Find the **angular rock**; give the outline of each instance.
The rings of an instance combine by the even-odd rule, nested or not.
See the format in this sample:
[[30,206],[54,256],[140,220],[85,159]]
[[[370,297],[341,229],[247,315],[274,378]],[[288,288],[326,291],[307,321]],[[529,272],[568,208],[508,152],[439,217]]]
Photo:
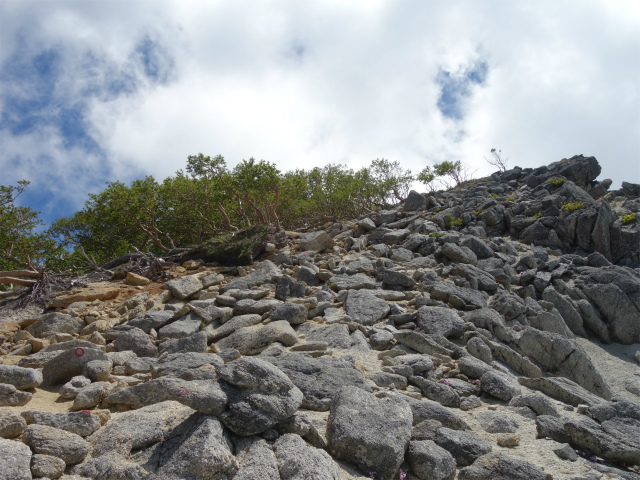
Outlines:
[[124,331],[115,331],[115,339],[113,344],[118,351],[132,351],[139,357],[154,357],[158,355],[158,350],[149,337],[143,330],[134,327]]
[[406,457],[413,473],[419,478],[425,480],[453,480],[456,472],[456,462],[450,453],[430,440],[425,440],[421,441],[411,441],[407,453]]
[[318,232],[303,233],[300,238],[300,247],[302,251],[316,251],[320,252],[324,250],[333,246],[333,241],[329,234],[325,231],[316,231]]
[[293,325],[303,324],[307,319],[307,315],[308,313],[306,307],[303,305],[291,303],[282,303],[284,304],[277,305],[271,308],[270,315],[273,320],[284,320]]
[[198,332],[203,325],[203,320],[195,314],[190,313],[175,321],[164,326],[158,332],[158,339],[162,340],[167,339],[176,339],[188,337]]
[[456,297],[464,302],[464,304],[478,308],[487,308],[487,302],[479,291],[468,288],[456,286],[453,282],[446,281],[448,282],[438,282],[434,284],[430,291],[431,298],[445,302],[449,302],[451,296]]
[[273,343],[278,342],[286,346],[291,346],[297,343],[298,339],[296,333],[288,322],[283,320],[279,320],[263,325],[258,325],[240,328],[230,335],[220,340],[216,344],[220,350],[231,349],[235,349],[244,355],[250,355],[259,353]]
[[126,323],[129,326],[136,327],[142,330],[144,333],[149,334],[152,328],[157,331],[162,327],[171,322],[173,319],[175,311],[164,310],[144,314],[135,318]]
[[223,293],[231,289],[250,290],[252,287],[266,283],[273,282],[283,274],[278,267],[272,262],[268,260],[264,260],[251,272],[245,276],[232,281],[227,284],[220,287],[220,292]]
[[449,338],[457,338],[461,337],[465,330],[465,323],[455,310],[446,308],[423,306],[416,311],[416,322],[419,328],[428,334],[439,334]]
[[488,442],[473,434],[450,429],[445,427],[437,429],[435,441],[440,447],[448,451],[455,459],[457,466],[465,466],[470,465],[475,462],[478,458],[492,450],[491,446]]
[[21,412],[21,414],[27,424],[45,425],[69,432],[84,437],[91,435],[101,427],[100,416],[87,412],[53,413],[44,411],[32,410]]
[[540,468],[528,462],[512,458],[502,453],[490,453],[477,459],[472,466],[461,469],[458,476],[458,480],[483,480],[487,479],[496,480],[548,480],[547,474]]
[[605,402],[602,398],[588,391],[576,383],[566,378],[562,377],[534,378],[521,378],[517,380],[526,387],[539,390],[555,399],[574,406],[585,404],[590,406],[599,404]]
[[274,445],[274,448],[280,475],[278,478],[285,480],[301,480],[312,479],[341,480],[341,475],[340,470],[334,460],[322,449],[309,446],[299,435],[288,433],[278,438]]
[[218,355],[207,353],[185,352],[187,353],[173,353],[159,360],[151,366],[151,377],[156,378],[167,376],[170,377],[181,378],[185,380],[195,380],[198,373],[198,369],[203,366],[211,366],[214,370],[224,365],[223,361]]
[[427,205],[427,198],[414,190],[411,190],[408,195],[405,201],[404,208],[405,211],[413,211],[424,210]]
[[218,369],[218,373],[222,379],[232,386],[225,388],[229,402],[227,410],[219,416],[223,423],[236,434],[242,436],[248,436],[261,433],[271,428],[280,421],[290,416],[300,407],[303,397],[302,393],[282,371],[266,361],[254,358],[242,358],[229,363]]
[[30,334],[37,338],[45,338],[57,333],[67,333],[73,335],[78,334],[87,325],[83,319],[60,313],[55,312],[42,315],[31,325],[26,329]]
[[34,454],[31,458],[30,466],[32,475],[38,478],[43,477],[53,479],[59,478],[63,475],[66,465],[62,459],[50,455],[38,454]]
[[345,311],[354,321],[363,325],[372,325],[383,319],[388,314],[390,307],[387,302],[374,296],[366,290],[351,290],[348,294],[344,306]]
[[532,393],[533,394],[524,394],[513,397],[509,403],[509,406],[516,407],[527,407],[532,409],[538,415],[543,415],[558,416],[558,412],[554,404],[544,395]]
[[332,400],[340,389],[347,386],[354,386],[367,392],[371,392],[371,387],[353,363],[343,359],[323,358],[314,359],[305,355],[292,353],[266,359],[276,366],[289,377],[292,381],[303,393],[302,407],[310,410],[325,411],[329,409]]
[[107,361],[108,357],[102,352],[98,350],[89,348],[77,347],[78,348],[61,352],[53,359],[47,362],[44,367],[42,372],[43,376],[43,385],[47,386],[61,384],[69,381],[72,377],[81,375],[85,364],[91,361],[96,360]]
[[330,278],[328,282],[330,287],[335,290],[349,290],[353,289],[357,290],[362,289],[376,289],[376,284],[375,280],[362,273],[358,273],[353,275],[341,274],[335,275]]
[[42,373],[38,370],[10,365],[0,365],[0,383],[14,385],[18,390],[23,390],[38,387],[43,381]]
[[0,437],[5,439],[14,438],[22,434],[27,425],[27,424],[23,417],[16,413],[10,411],[2,410],[0,413]]
[[373,395],[355,387],[343,387],[334,398],[327,424],[327,436],[330,449],[333,455],[353,463],[366,472],[374,471],[382,478],[391,478],[399,469],[410,441],[412,421],[412,412],[408,405],[399,403],[389,399],[378,399]]
[[182,299],[180,300],[186,299],[203,288],[202,284],[196,275],[189,275],[178,279],[169,281],[165,284],[165,288],[169,289],[175,298]]
[[24,433],[24,440],[27,445],[32,448],[35,453],[49,455],[60,458],[68,465],[76,464],[82,462],[89,453],[90,449],[90,445],[78,435],[45,425],[32,424],[27,426]]
[[159,353],[161,354],[165,353],[172,354],[180,352],[185,353],[189,352],[204,353],[208,350],[207,339],[207,334],[203,331],[201,331],[189,336],[181,338],[168,340],[160,344],[159,349]]
[[476,417],[483,429],[489,433],[515,433],[519,427],[518,422],[511,416],[500,412],[487,410],[479,413]]
[[482,391],[504,401],[509,401],[514,397],[521,394],[521,389],[519,384],[515,377],[505,373],[499,372],[495,370],[489,370],[483,374],[480,380]]

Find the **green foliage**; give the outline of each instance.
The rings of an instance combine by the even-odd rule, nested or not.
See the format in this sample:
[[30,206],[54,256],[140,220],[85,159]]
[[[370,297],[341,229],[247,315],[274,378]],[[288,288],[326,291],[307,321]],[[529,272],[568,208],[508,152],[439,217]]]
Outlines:
[[265,236],[271,231],[271,227],[267,225],[257,225],[236,233],[229,232],[206,240],[202,245],[194,246],[188,253],[183,256],[183,260],[192,259],[201,259],[207,262],[218,262],[225,265],[250,265],[255,260],[255,256],[262,251],[266,242]]
[[547,183],[554,186],[559,186],[563,185],[566,181],[566,179],[562,177],[558,177],[560,178],[551,178],[547,180]]
[[38,232],[39,227],[44,224],[39,217],[39,213],[28,207],[15,205],[16,198],[23,193],[29,184],[26,180],[18,181],[18,186],[0,186],[0,270],[28,269],[32,270],[46,267],[58,269],[64,267],[67,261],[66,253],[55,241],[48,231]]
[[[470,172],[468,166],[459,160],[454,162],[446,161],[425,167],[417,176],[416,179],[421,182],[431,191],[435,190],[434,182],[437,180],[446,188],[450,188],[453,186],[459,186],[471,179],[473,172]],[[453,184],[445,178],[449,177]]]
[[442,209],[441,207],[440,207],[438,207],[433,210],[433,211],[437,213],[443,210]]
[[445,233],[430,232],[429,235],[431,237],[438,238],[442,237],[447,234]]
[[492,197],[495,198],[499,197],[498,196],[498,194],[496,193],[492,193]]
[[627,225],[635,221],[636,219],[636,213],[630,213],[632,214],[622,216],[621,219],[623,225]]
[[541,211],[533,215],[536,218],[541,218],[543,216],[543,212]]
[[478,209],[473,211],[474,215],[476,215],[477,216],[481,214],[483,210],[482,209]]
[[518,199],[517,198],[511,195],[507,197],[505,201],[514,202]]
[[447,217],[446,224],[450,227],[460,227],[463,225],[463,221],[461,218],[457,218],[455,217],[451,214],[450,213]]
[[582,207],[583,203],[582,201],[572,201],[570,202],[566,202],[561,204],[561,209],[567,212],[572,212]]

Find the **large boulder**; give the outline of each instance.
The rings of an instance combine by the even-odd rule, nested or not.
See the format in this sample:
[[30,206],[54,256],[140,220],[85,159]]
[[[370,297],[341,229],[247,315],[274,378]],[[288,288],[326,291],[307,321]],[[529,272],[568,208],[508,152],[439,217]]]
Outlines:
[[334,397],[343,387],[350,386],[359,388],[369,393],[371,389],[367,381],[353,363],[345,359],[321,358],[315,359],[302,354],[290,353],[266,359],[285,373],[304,395],[302,407],[312,410],[323,411],[328,410]]
[[0,383],[12,385],[21,390],[38,387],[43,381],[43,377],[41,372],[37,370],[29,368],[23,368],[18,366],[8,365],[0,365]]
[[416,322],[420,329],[429,334],[439,334],[449,338],[456,338],[461,337],[465,330],[465,323],[455,310],[447,308],[438,307],[422,306],[416,313],[417,317]]
[[455,458],[457,466],[465,466],[470,465],[476,461],[479,457],[493,450],[491,446],[488,442],[473,434],[443,427],[437,430],[435,441],[438,445],[449,452]]
[[53,413],[44,411],[33,410],[29,410],[21,413],[27,424],[32,424],[45,425],[66,431],[84,437],[91,435],[101,427],[100,416],[86,412]]
[[[315,448],[307,444],[299,435],[288,433],[278,438],[274,445],[274,449],[280,476],[274,479],[291,480],[321,479],[326,480],[341,480],[342,476],[340,470],[335,462],[328,453],[319,448]],[[266,477],[250,477],[257,479],[263,479]],[[246,476],[241,477],[242,478],[251,478]]]
[[350,290],[344,305],[344,310],[355,322],[369,326],[374,324],[386,317],[390,309],[389,304],[385,301],[376,297],[371,293],[366,290]]
[[69,381],[72,377],[81,375],[83,371],[84,366],[91,361],[97,360],[104,361],[108,361],[106,354],[99,350],[91,348],[76,347],[76,348],[64,351],[60,353],[54,358],[45,364],[42,372],[43,378],[43,384],[47,386],[61,384]]
[[506,373],[500,372],[496,370],[489,370],[483,374],[480,380],[482,391],[485,392],[494,397],[507,402],[521,393],[521,388],[516,378]]
[[57,457],[61,459],[68,465],[76,464],[82,462],[89,453],[90,449],[90,445],[79,435],[56,428],[44,425],[32,424],[25,429],[24,436],[24,440],[27,445],[32,448],[35,453],[49,455]]
[[154,357],[158,355],[158,350],[147,334],[139,328],[134,327],[123,331],[117,331],[110,332],[115,338],[113,344],[117,351],[123,352],[126,351],[132,351],[139,357]]
[[456,461],[450,453],[430,440],[424,440],[420,441],[411,441],[407,454],[407,460],[414,474],[419,478],[423,480],[453,480],[456,470]]
[[190,275],[178,279],[169,281],[165,284],[165,288],[169,289],[173,295],[175,297],[179,299],[186,299],[203,288],[202,284],[199,279],[199,278],[194,275]]
[[460,470],[458,477],[459,480],[483,480],[487,479],[496,480],[545,480],[549,478],[543,470],[536,466],[528,462],[512,458],[502,453],[489,453],[477,459],[473,465]]
[[5,480],[31,480],[32,476],[30,468],[32,453],[29,447],[22,443],[2,438],[0,441],[0,479]]
[[220,287],[220,292],[223,293],[229,290],[234,289],[247,290],[252,288],[252,287],[266,283],[273,282],[283,274],[278,267],[272,262],[268,260],[261,261],[256,268],[248,274],[244,276],[232,281],[227,284]]
[[45,338],[57,333],[67,333],[73,335],[78,334],[86,325],[85,321],[80,318],[61,313],[55,312],[39,316],[37,320],[27,328],[27,331],[36,338]]
[[408,405],[397,402],[391,399],[380,399],[356,387],[343,387],[334,398],[327,424],[327,436],[330,449],[333,455],[353,463],[366,472],[375,472],[381,478],[392,478],[397,472],[402,462],[411,437],[412,413]]
[[220,350],[231,349],[235,349],[244,355],[253,355],[261,352],[274,342],[278,342],[286,346],[291,346],[297,343],[298,339],[296,333],[289,322],[285,320],[272,321],[266,325],[258,325],[240,328],[230,335],[220,340],[216,344]]
[[242,436],[248,436],[261,433],[271,428],[279,422],[292,415],[301,405],[304,395],[285,374],[273,365],[263,360],[255,358],[242,358],[233,361],[218,369],[219,377],[230,385],[224,386],[229,401],[227,410],[219,416],[223,423],[236,434]]
[[325,231],[316,231],[318,232],[303,233],[300,238],[300,247],[302,251],[316,251],[320,252],[333,246],[333,241],[330,235]]

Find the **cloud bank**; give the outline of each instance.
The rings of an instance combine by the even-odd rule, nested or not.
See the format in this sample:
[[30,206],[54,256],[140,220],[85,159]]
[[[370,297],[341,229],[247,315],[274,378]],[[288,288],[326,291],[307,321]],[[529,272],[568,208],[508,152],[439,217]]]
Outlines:
[[160,180],[184,167],[188,154],[222,154],[231,165],[250,156],[275,162],[282,171],[342,162],[356,169],[379,157],[397,160],[415,172],[434,162],[461,159],[482,175],[493,171],[482,159],[495,147],[510,157],[512,166],[536,166],[580,153],[596,156],[616,189],[622,180],[640,182],[640,10],[633,1],[588,0],[501,2],[328,1],[210,2],[145,1],[125,2],[27,1],[0,2],[0,183],[7,184],[25,178],[33,182],[23,201],[42,211],[48,221],[81,208],[88,192],[100,191],[106,181],[128,181],[150,174]]

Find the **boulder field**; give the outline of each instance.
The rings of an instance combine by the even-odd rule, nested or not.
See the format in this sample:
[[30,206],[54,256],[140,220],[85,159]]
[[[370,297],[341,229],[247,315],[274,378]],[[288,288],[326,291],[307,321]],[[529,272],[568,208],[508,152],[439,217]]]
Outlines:
[[116,282],[105,279],[58,293],[44,312],[11,324],[5,319],[0,354],[0,479],[131,480],[337,480],[341,479],[412,480],[551,480],[640,479],[640,220],[640,186],[625,182],[620,190],[608,191],[611,181],[595,181],[601,169],[595,158],[578,156],[535,169],[515,168],[441,192],[421,194],[412,190],[402,205],[308,232],[285,232],[288,240],[281,249],[270,243],[252,265],[236,266],[193,258],[168,265],[168,281],[154,282],[134,274]]

